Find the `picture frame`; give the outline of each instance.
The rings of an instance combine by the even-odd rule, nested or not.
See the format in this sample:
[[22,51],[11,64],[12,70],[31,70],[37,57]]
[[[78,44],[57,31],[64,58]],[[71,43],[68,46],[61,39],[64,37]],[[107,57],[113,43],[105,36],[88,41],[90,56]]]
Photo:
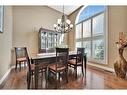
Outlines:
[[3,26],[4,22],[3,24],[4,20],[4,7],[2,6],[0,6],[0,33],[3,33]]

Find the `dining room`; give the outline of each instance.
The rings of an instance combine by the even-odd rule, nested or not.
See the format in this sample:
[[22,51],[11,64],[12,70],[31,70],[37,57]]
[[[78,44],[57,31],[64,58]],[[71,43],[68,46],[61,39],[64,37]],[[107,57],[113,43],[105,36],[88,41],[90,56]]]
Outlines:
[[127,65],[122,65],[122,62],[126,64],[127,57],[124,49],[127,45],[127,32],[126,22],[127,10],[127,6],[120,6],[98,5],[60,5],[52,5],[32,6],[24,5],[20,6],[16,5],[17,6],[0,6],[0,15],[1,19],[0,32],[0,44],[1,42],[0,53],[0,89],[37,89],[41,90],[50,89],[127,89],[126,78]]

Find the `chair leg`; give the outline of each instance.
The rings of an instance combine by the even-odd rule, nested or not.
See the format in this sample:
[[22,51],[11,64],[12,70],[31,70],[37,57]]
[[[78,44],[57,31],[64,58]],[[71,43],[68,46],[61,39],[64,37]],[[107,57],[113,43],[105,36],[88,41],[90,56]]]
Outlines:
[[31,77],[29,73],[27,71],[27,88],[30,89]]
[[84,77],[84,68],[82,64],[82,68],[81,66],[82,69],[82,73]]
[[49,78],[48,74],[49,76],[48,69],[47,67],[45,71],[45,75],[46,85],[46,89],[48,86],[48,76]]
[[41,75],[41,85],[43,82],[43,70],[42,68]]
[[44,73],[45,71],[45,79],[47,79],[47,69],[46,67]]
[[50,72],[50,69],[48,69],[47,76],[47,81],[49,81],[49,80],[50,74],[49,76]]
[[21,72],[21,63],[19,61],[20,70]]
[[58,87],[57,76],[57,72],[55,76],[56,84],[56,89]]
[[15,72],[17,70],[17,66],[18,62],[16,60],[15,68]]
[[43,77],[43,68],[41,72],[42,74],[42,79]]
[[65,70],[66,77],[66,81],[68,84],[68,70]]
[[75,76],[77,79],[77,66],[74,67],[76,75]]
[[58,76],[59,80],[60,82],[60,71]]

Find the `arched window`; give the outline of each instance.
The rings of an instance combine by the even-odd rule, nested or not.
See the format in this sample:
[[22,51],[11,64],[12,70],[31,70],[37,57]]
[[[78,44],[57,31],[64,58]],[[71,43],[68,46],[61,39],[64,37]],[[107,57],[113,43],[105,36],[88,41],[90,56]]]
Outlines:
[[83,8],[79,13],[76,20],[76,48],[79,47],[85,47],[85,51],[87,54],[87,56],[89,60],[98,62],[103,63],[107,63],[105,62],[106,60],[106,36],[105,38],[106,30],[106,11],[107,7],[105,6],[100,5],[98,6],[88,6]]

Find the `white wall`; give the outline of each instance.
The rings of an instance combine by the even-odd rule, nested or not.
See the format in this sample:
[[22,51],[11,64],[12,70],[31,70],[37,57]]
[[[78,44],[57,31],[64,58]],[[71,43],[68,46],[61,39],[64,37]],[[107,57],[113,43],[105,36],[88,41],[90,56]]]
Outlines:
[[4,9],[4,29],[3,33],[0,33],[0,80],[7,71],[10,67],[11,63],[11,55],[12,41],[12,21],[13,23],[12,14],[12,7],[10,6],[5,6]]

